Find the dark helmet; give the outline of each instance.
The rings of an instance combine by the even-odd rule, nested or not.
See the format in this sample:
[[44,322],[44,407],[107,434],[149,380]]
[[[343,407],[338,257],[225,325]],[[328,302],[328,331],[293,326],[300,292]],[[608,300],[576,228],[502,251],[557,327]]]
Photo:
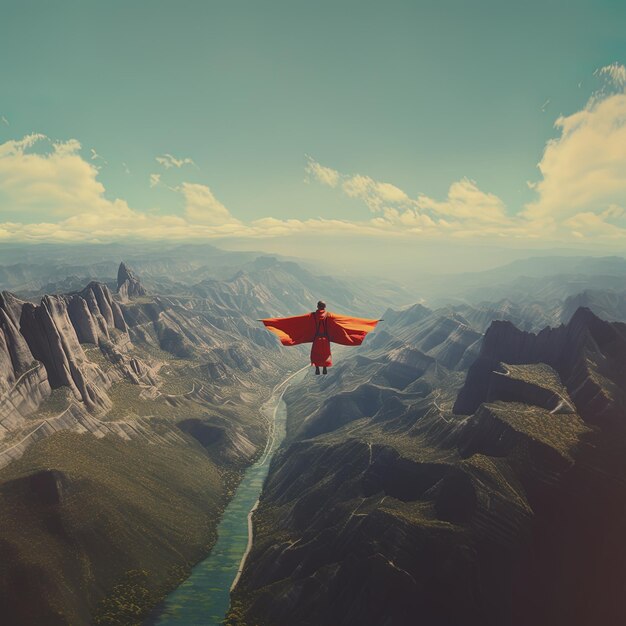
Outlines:
[[317,304],[317,309],[320,310],[325,310],[326,308],[326,303],[320,300]]

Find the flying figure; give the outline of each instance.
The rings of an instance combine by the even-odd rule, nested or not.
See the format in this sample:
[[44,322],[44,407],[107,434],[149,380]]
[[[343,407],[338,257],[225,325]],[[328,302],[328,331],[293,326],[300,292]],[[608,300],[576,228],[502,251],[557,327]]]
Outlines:
[[341,345],[354,346],[361,344],[368,332],[372,331],[380,320],[366,319],[334,314],[326,311],[326,303],[319,300],[316,311],[303,315],[290,317],[261,319],[265,326],[272,332],[277,335],[283,345],[289,346],[312,342],[311,355],[311,365],[315,365],[315,374],[319,375],[321,366],[323,374],[327,374],[327,368],[332,365],[330,343],[333,342]]

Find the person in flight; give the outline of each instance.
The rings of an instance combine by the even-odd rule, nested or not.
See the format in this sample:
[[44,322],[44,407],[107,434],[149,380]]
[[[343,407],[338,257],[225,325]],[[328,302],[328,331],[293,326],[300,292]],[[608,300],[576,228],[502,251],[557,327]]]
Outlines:
[[325,302],[319,300],[316,311],[298,316],[279,318],[269,318],[261,320],[268,329],[279,337],[282,344],[286,346],[298,345],[311,342],[311,365],[316,366],[315,374],[319,375],[321,366],[323,374],[327,374],[327,368],[332,366],[331,343],[350,346],[361,345],[366,335],[375,328],[379,320],[367,319],[335,314],[327,311]]

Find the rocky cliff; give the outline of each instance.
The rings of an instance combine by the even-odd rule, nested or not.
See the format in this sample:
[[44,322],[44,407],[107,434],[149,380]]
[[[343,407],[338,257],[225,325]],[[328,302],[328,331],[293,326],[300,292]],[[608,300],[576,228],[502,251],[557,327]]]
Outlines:
[[51,389],[45,367],[35,359],[25,339],[19,330],[19,322],[23,303],[5,291],[0,297],[0,440],[11,435],[24,417],[35,411],[44,399],[50,395]]
[[469,370],[466,383],[454,406],[455,413],[466,414],[473,413],[485,399],[500,363],[514,364],[525,363],[544,363],[552,367],[557,372],[583,417],[591,423],[599,420],[618,423],[623,422],[626,404],[622,389],[626,366],[626,324],[603,321],[586,308],[579,308],[568,323],[558,328],[547,328],[537,334],[520,331],[508,322],[494,322],[485,335],[479,356]]
[[114,301],[108,288],[100,283],[91,282],[82,292],[66,295],[45,295],[38,304],[22,301],[5,291],[0,299],[0,322],[2,333],[0,340],[0,353],[6,364],[2,371],[4,375],[4,391],[0,405],[0,413],[10,419],[24,418],[35,411],[52,390],[64,387],[70,390],[76,401],[92,412],[104,412],[111,407],[106,392],[112,381],[98,366],[86,357],[83,346],[113,344],[117,351],[124,351],[129,341],[127,326],[119,304]]
[[[288,444],[275,459],[254,521],[255,543],[234,598],[229,624],[285,625],[289,624],[394,625],[421,623],[450,626],[462,623],[479,625],[622,624],[626,618],[620,587],[626,579],[626,548],[621,540],[626,498],[625,326],[607,322],[581,308],[566,325],[534,334],[521,331],[508,322],[492,322],[464,382],[432,356],[430,367],[424,360],[429,337],[416,330],[427,317],[393,326],[376,342],[376,349],[342,365],[336,379],[317,391],[294,389],[287,394],[290,426]],[[387,364],[376,354],[393,345]],[[419,340],[421,359],[407,358]],[[402,334],[416,343],[397,345]],[[392,366],[402,377],[383,375]]]
[[118,268],[117,281],[117,291],[121,300],[124,302],[140,297],[145,296],[147,292],[136,275],[123,261]]

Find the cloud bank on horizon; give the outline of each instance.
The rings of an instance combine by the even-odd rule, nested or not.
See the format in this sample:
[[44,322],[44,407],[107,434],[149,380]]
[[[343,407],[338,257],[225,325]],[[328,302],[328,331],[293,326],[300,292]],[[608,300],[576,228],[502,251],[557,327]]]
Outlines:
[[616,63],[598,69],[596,75],[605,80],[604,87],[593,94],[581,111],[555,119],[556,137],[548,141],[538,166],[539,180],[528,183],[536,197],[522,207],[509,207],[496,195],[480,188],[476,182],[467,178],[451,182],[446,198],[433,198],[420,193],[414,198],[392,183],[378,181],[365,174],[346,174],[307,157],[305,182],[319,184],[362,203],[364,211],[363,220],[331,219],[316,217],[281,219],[269,216],[245,222],[233,215],[207,185],[185,181],[169,186],[163,182],[163,173],[177,172],[182,178],[185,166],[198,167],[190,157],[175,157],[167,153],[154,158],[162,172],[152,173],[146,186],[166,185],[181,207],[166,214],[134,209],[125,199],[111,199],[99,178],[100,168],[107,164],[93,148],[90,157],[83,157],[81,143],[75,139],[53,141],[38,132],[0,144],[0,241],[106,242],[123,239],[167,240],[276,237],[300,234],[324,234],[490,240],[525,239],[548,243],[573,241],[616,242],[626,239],[626,67]]

